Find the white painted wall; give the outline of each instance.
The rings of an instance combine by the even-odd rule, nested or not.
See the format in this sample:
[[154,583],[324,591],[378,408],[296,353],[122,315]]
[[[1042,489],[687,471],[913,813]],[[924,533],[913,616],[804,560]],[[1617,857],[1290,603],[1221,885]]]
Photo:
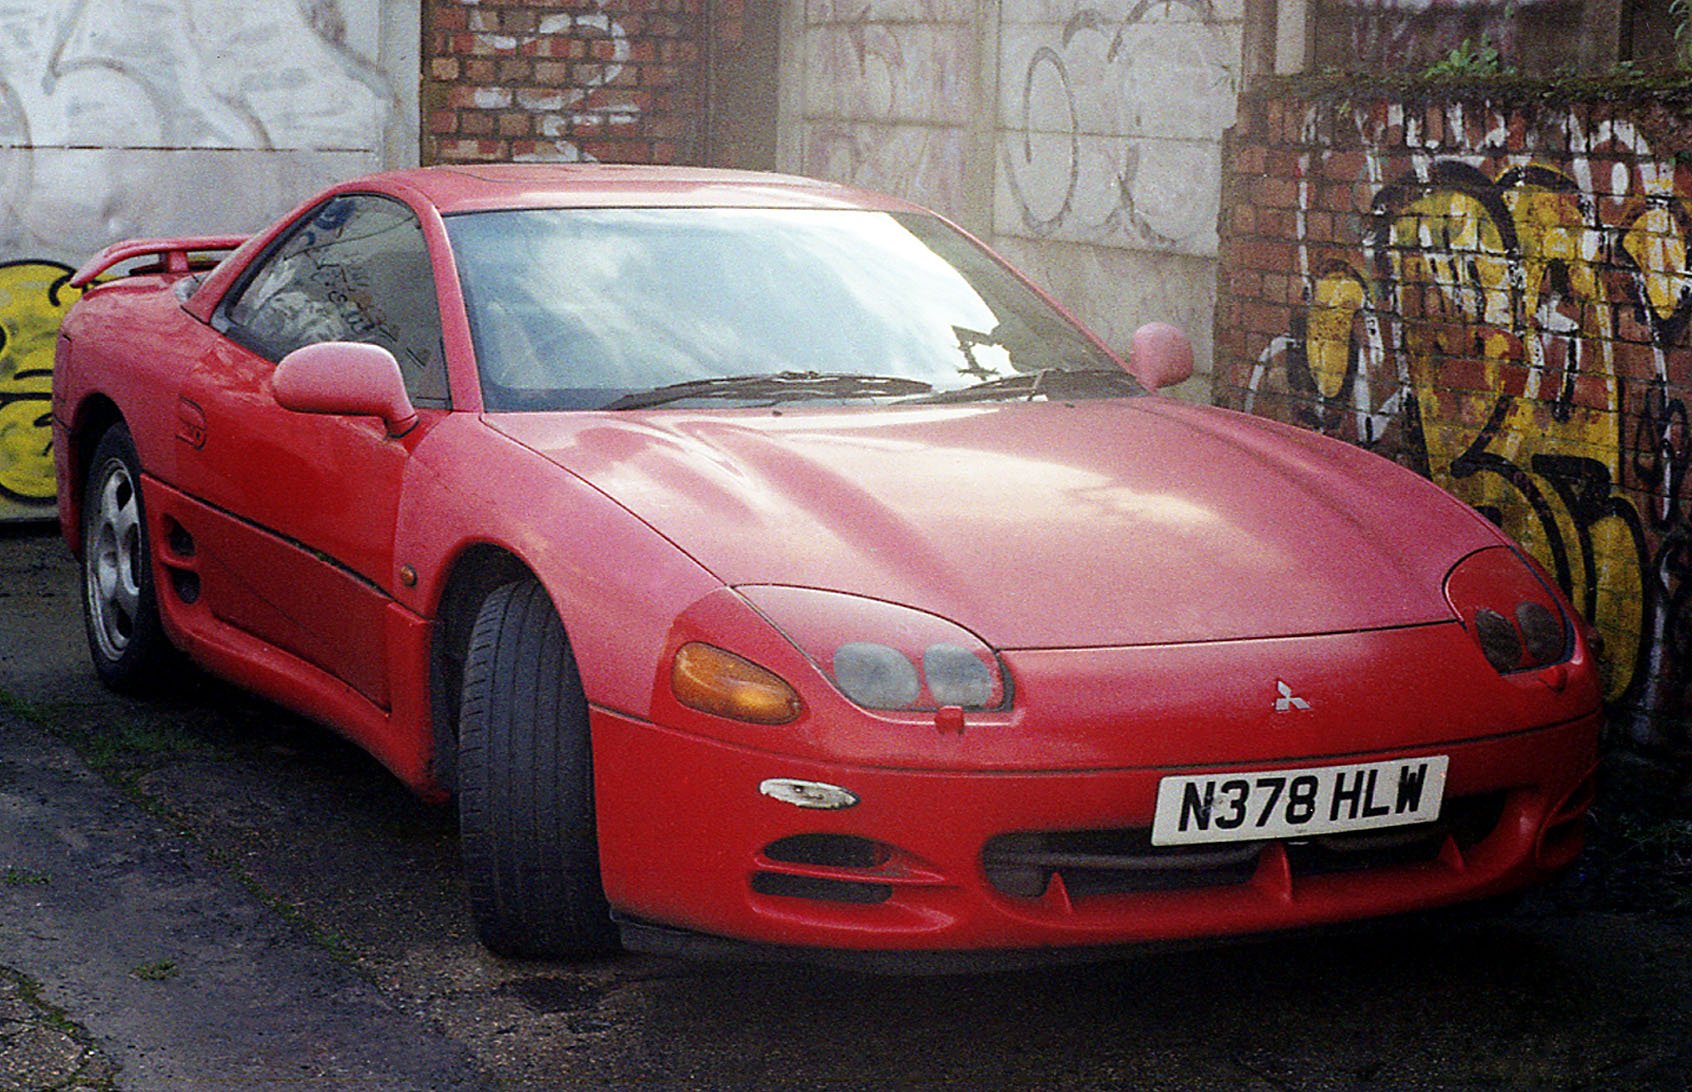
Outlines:
[[[785,0],[780,167],[799,173],[857,183],[919,201],[954,217],[1007,254],[1120,349],[1139,324],[1156,319],[1177,322],[1193,337],[1202,370],[1208,374],[1212,343],[1222,132],[1232,124],[1241,78],[1243,0]],[[1207,376],[1183,393],[1208,398]]]
[[108,242],[137,235],[255,231],[327,182],[417,160],[418,0],[0,0],[0,299],[0,518],[43,513],[27,494],[39,491],[45,440],[36,398],[47,390],[41,371],[51,365],[51,331],[70,299],[52,286],[56,265],[74,266]]

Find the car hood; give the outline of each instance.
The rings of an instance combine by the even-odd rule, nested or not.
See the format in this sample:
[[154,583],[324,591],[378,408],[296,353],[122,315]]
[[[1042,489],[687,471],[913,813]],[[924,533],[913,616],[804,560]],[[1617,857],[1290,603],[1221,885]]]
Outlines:
[[1452,619],[1442,588],[1445,573],[1463,554],[1499,540],[1476,515],[1410,472],[1347,445],[1248,416],[1156,398],[952,406],[489,415],[489,425],[611,496],[729,585],[776,584],[835,590],[903,603],[954,620],[998,648],[1103,647],[1352,631]]

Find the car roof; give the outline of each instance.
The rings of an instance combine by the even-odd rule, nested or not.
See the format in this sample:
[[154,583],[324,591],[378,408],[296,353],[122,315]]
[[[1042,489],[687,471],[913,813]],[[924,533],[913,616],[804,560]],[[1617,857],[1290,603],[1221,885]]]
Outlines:
[[890,197],[828,182],[780,174],[710,168],[596,163],[552,164],[495,163],[428,167],[389,172],[360,180],[367,185],[378,180],[411,190],[433,204],[442,215],[502,208],[653,207],[861,208],[895,211],[913,210],[917,207]]

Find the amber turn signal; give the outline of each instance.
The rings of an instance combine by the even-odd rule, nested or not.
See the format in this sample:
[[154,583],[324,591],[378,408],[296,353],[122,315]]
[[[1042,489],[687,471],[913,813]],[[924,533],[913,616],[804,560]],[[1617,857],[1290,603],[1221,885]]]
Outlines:
[[804,706],[795,690],[777,675],[741,657],[710,645],[695,642],[684,645],[678,651],[672,665],[672,689],[677,699],[685,706],[722,717],[751,723],[771,725],[785,724],[797,719]]

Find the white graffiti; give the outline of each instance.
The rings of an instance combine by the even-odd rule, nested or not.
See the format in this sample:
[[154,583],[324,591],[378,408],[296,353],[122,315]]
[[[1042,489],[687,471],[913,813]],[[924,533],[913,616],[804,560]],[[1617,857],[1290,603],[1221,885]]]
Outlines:
[[1000,156],[1004,185],[1021,219],[1021,234],[1099,244],[1214,254],[1221,168],[1220,138],[1233,123],[1239,80],[1239,47],[1206,0],[1141,0],[1125,12],[1078,6],[1064,22],[1008,27],[1003,31]]
[[965,136],[970,120],[971,82],[976,60],[972,24],[962,21],[970,12],[945,12],[937,4],[860,4],[856,13],[842,19],[841,3],[814,14],[819,21],[810,27],[803,89],[807,119],[802,171],[891,193],[955,214],[961,212],[966,175]]
[[[271,191],[280,184],[382,166],[386,129],[413,116],[375,60],[381,15],[379,0],[303,0],[275,5],[222,0],[0,0],[0,169],[0,252],[76,258],[116,236],[177,227],[186,199],[214,205],[235,199],[224,191],[237,182],[260,183],[243,196],[262,218],[278,211]],[[295,161],[286,171],[275,152]],[[300,167],[315,158],[321,168]]]
[[512,106],[538,116],[537,130],[543,140],[534,151],[516,154],[513,158],[520,161],[568,161],[593,160],[568,137],[576,127],[587,125],[629,125],[639,123],[642,113],[633,99],[616,95],[611,89],[626,70],[631,57],[630,42],[622,24],[601,7],[597,13],[547,15],[541,18],[533,34],[511,35],[483,31],[476,34],[477,45],[495,55],[517,55],[553,37],[567,36],[590,43],[609,42],[608,56],[598,56],[595,63],[573,65],[580,81],[573,87],[545,89],[492,87],[478,89],[476,106],[489,109]]

